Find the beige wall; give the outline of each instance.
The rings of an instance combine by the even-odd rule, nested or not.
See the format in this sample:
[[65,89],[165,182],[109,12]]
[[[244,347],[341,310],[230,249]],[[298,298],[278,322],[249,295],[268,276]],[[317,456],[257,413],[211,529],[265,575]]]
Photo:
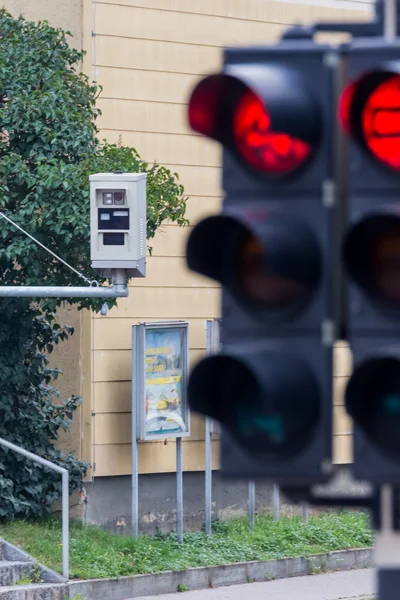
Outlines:
[[[178,173],[188,195],[188,216],[193,226],[201,217],[219,210],[221,197],[219,149],[217,145],[193,133],[186,125],[186,104],[189,92],[200,76],[220,67],[222,47],[234,44],[270,43],[277,40],[287,25],[299,22],[310,23],[316,20],[368,20],[367,3],[331,1],[329,6],[270,0],[134,0],[96,0],[94,12],[92,0],[84,0],[84,46],[88,53],[84,65],[85,71],[104,87],[98,104],[103,113],[100,121],[101,135],[111,141],[134,146],[145,159],[162,163]],[[131,326],[139,321],[176,318],[190,320],[190,357],[192,365],[205,351],[205,320],[219,314],[219,291],[216,284],[187,271],[184,261],[185,242],[190,228],[183,230],[169,223],[155,236],[153,256],[148,258],[148,277],[131,283],[130,298],[121,300],[108,316],[91,318],[90,326],[93,339],[91,401],[93,413],[91,435],[97,476],[130,473],[131,434],[130,425],[131,372]],[[342,389],[350,368],[347,348],[336,349],[335,444],[337,461],[349,461],[351,433],[343,410]],[[139,462],[140,472],[167,472],[175,469],[175,444],[170,441],[141,444]],[[204,469],[203,422],[197,417],[192,417],[192,438],[184,442],[184,470],[200,470]]]
[[70,44],[79,49],[82,48],[82,0],[3,0],[2,4],[9,12],[15,16],[19,16],[21,14],[26,18],[33,21],[46,20],[53,26],[62,28],[67,31],[71,31],[72,36]]

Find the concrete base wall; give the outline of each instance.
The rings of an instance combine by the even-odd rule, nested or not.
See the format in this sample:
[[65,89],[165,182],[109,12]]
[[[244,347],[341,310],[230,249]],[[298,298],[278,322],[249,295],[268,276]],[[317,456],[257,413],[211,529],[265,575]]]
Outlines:
[[[96,524],[116,533],[129,533],[131,528],[131,480],[129,476],[118,477],[102,477],[85,486],[86,497],[81,507],[83,520],[89,524]],[[139,510],[140,532],[153,534],[159,531],[170,531],[175,529],[176,521],[176,484],[175,473],[142,475],[139,479]],[[229,482],[222,479],[217,471],[213,473],[213,519],[226,519],[247,515],[248,485],[244,482]],[[204,473],[184,473],[184,530],[200,530],[204,523]],[[367,492],[366,486],[353,481],[346,466],[338,469],[337,476],[327,491],[334,493],[358,494]],[[272,485],[259,482],[256,486],[256,514],[270,514],[272,510]],[[298,506],[293,506],[281,497],[281,514],[299,514],[302,509]]]

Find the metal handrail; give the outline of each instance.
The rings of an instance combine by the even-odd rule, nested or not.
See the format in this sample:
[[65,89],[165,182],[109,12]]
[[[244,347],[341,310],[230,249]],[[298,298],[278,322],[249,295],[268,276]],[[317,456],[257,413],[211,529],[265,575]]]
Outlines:
[[0,445],[16,452],[17,453],[62,475],[62,562],[63,576],[67,579],[69,579],[69,474],[68,470],[22,448],[0,437]]

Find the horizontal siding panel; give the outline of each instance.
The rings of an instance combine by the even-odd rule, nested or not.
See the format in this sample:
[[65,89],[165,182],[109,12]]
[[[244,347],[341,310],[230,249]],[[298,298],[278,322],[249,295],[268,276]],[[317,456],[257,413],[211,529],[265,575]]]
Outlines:
[[[132,366],[132,353],[128,350],[106,350],[102,351],[95,351],[93,360],[94,364],[94,381],[98,382],[123,381],[127,381],[131,380]],[[189,351],[190,365],[191,369],[204,355],[204,350],[193,349]]]
[[174,172],[178,172],[181,183],[184,185],[186,195],[190,197],[191,195],[202,196],[222,196],[221,183],[221,168],[219,167],[186,166],[173,164],[168,167]]
[[118,382],[99,382],[94,384],[93,399],[94,397],[94,409],[95,413],[110,413],[131,412],[132,392],[132,388],[131,381],[120,381]]
[[184,257],[147,256],[146,278],[135,278],[130,280],[130,287],[135,288],[142,287],[219,287],[218,283],[203,276],[197,274],[187,268],[186,261]]
[[221,162],[221,153],[220,148],[217,143],[200,136],[184,135],[173,135],[160,133],[123,131],[101,130],[99,135],[101,139],[105,138],[112,143],[117,143],[121,140],[122,144],[136,148],[142,158],[149,162],[155,162],[163,164],[191,165],[208,166],[219,166]]
[[219,69],[222,63],[222,54],[220,49],[208,46],[198,46],[186,44],[183,52],[182,44],[171,41],[163,41],[110,36],[104,36],[97,34],[96,39],[96,59],[97,65],[134,69],[141,69],[155,71],[176,72],[201,75]]
[[156,40],[177,41],[192,44],[219,46],[242,44],[261,43],[265,44],[273,41],[277,41],[284,29],[283,25],[266,22],[250,21],[244,24],[240,19],[228,19],[223,17],[166,11],[157,11],[141,8],[104,4],[98,3],[96,17],[96,33],[109,35]]
[[350,435],[339,435],[333,437],[333,460],[334,464],[349,464],[353,462],[353,437]]
[[[134,291],[132,290],[128,298],[118,298],[118,306],[109,313],[108,318],[119,317],[144,320],[148,319],[157,320],[201,318],[207,319],[219,316],[220,308],[220,292],[219,288],[210,289],[206,288],[138,288]],[[96,315],[94,319],[101,319],[101,315]]]
[[183,227],[178,227],[173,224],[166,224],[159,228],[154,238],[148,240],[148,244],[152,249],[152,257],[179,257],[184,258],[186,255],[186,251],[187,239],[193,228],[189,226]]
[[[97,445],[124,444],[131,444],[131,413],[97,413],[94,419],[94,438]],[[191,440],[198,441],[204,440],[204,436],[205,427],[204,420],[199,414],[191,414],[191,434],[190,438],[183,438],[186,443]]]
[[[175,442],[169,442],[139,443],[138,464],[140,474],[176,472],[176,453]],[[108,476],[127,475],[131,474],[131,444],[116,444],[112,445],[94,445],[96,467],[95,476]],[[183,445],[183,471],[205,471],[205,457],[204,442],[194,441],[189,441]],[[213,469],[219,469],[219,441],[213,441]]]
[[219,16],[227,16],[238,19],[250,19],[262,21],[267,20],[267,7],[270,2],[266,3],[265,0],[252,0],[251,2],[240,0],[203,0],[194,5],[192,0],[101,0],[97,3],[118,4],[123,4],[138,7],[167,10]]
[[222,197],[203,197],[189,196],[186,206],[186,216],[191,224],[194,225],[201,220],[213,214],[218,214],[222,207]]
[[149,71],[141,70],[130,70],[118,69],[110,67],[96,67],[96,80],[103,88],[102,96],[109,98],[171,102],[180,104],[187,103],[191,92],[195,84],[200,80],[200,76],[175,73]]
[[336,8],[327,2],[326,6],[321,3],[314,3],[310,5],[309,23],[322,20],[329,22],[335,21],[350,22],[356,21],[361,22],[370,21],[372,14],[372,5],[370,5],[370,9],[366,11],[367,5],[356,2],[349,2],[348,6],[349,8],[340,7]]
[[117,130],[123,132],[134,131],[145,131],[165,133],[181,135],[191,133],[195,138],[197,134],[190,129],[187,124],[187,105],[183,103],[181,104],[170,104],[161,102],[152,102],[137,100],[106,98],[100,97],[97,103],[97,107],[102,111],[102,115],[98,118],[98,127],[107,130]]
[[150,8],[218,16],[235,19],[246,20],[254,20],[262,22],[274,21],[280,23],[290,24],[312,20],[314,13],[311,9],[318,8],[325,17],[326,13],[336,20],[341,20],[338,16],[346,17],[350,11],[349,19],[357,18],[362,10],[372,9],[372,3],[368,0],[345,0],[346,6],[343,10],[343,1],[338,2],[338,8],[335,7],[335,0],[312,0],[310,4],[305,1],[295,2],[288,0],[273,1],[257,0],[246,1],[242,0],[203,0],[193,5],[193,0],[98,0],[98,3],[116,4],[122,4],[135,7]]
[[131,416],[125,413],[107,414],[103,414],[97,413],[93,420],[94,430],[94,438],[97,444],[103,445],[112,444],[130,444],[132,439],[131,434]]
[[[138,319],[127,319],[103,317],[95,320],[93,324],[94,330],[94,339],[93,346],[95,350],[132,350],[132,327],[140,322]],[[189,329],[188,333],[190,349],[205,349],[206,345],[206,319],[193,319],[189,321]]]
[[337,377],[346,376],[350,376],[352,372],[352,355],[350,350],[348,346],[340,346],[334,348],[334,376]]
[[353,433],[352,420],[348,414],[344,406],[334,406],[334,425],[333,429],[334,431],[334,435],[349,435]]

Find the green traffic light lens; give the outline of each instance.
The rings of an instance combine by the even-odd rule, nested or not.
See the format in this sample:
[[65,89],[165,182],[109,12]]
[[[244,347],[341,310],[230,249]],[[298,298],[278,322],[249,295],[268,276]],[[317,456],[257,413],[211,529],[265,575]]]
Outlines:
[[346,390],[345,400],[347,410],[372,443],[381,451],[397,459],[400,459],[400,361],[395,357],[388,356],[367,360],[356,368],[350,380]]
[[190,406],[193,410],[212,417],[225,425],[242,446],[262,458],[289,458],[304,449],[311,441],[320,417],[321,401],[318,383],[314,374],[305,362],[297,358],[272,352],[261,352],[253,360],[222,355],[210,357],[199,363],[192,372],[189,382],[188,393]]

